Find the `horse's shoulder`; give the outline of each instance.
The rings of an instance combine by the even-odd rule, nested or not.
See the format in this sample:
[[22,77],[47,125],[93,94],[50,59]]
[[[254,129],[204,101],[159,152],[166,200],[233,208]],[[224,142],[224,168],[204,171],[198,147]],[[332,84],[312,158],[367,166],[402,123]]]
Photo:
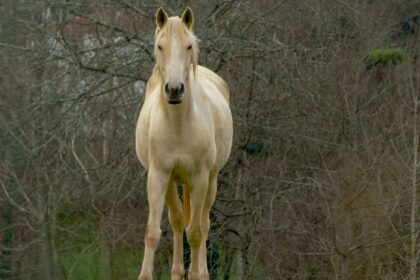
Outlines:
[[146,98],[152,93],[157,86],[159,86],[160,81],[159,76],[157,65],[155,65],[152,74],[149,78],[146,85]]
[[198,68],[198,75],[208,80],[214,84],[221,93],[226,100],[228,103],[229,101],[229,88],[227,82],[217,74],[209,69],[203,66],[199,65]]

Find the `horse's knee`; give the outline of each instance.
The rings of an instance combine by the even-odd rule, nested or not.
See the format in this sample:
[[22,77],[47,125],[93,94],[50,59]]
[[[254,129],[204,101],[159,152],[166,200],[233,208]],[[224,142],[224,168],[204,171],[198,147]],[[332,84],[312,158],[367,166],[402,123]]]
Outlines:
[[176,265],[172,268],[171,273],[171,278],[175,280],[180,280],[184,279],[185,270],[183,265]]
[[155,228],[148,226],[146,231],[145,240],[146,247],[157,248],[161,236],[161,232],[160,228]]
[[202,229],[199,227],[195,227],[187,230],[187,235],[188,241],[191,247],[198,247],[200,246],[202,241],[203,235]]
[[201,222],[202,224],[202,228],[204,233],[208,233],[208,232],[210,228],[210,219],[208,217],[204,217],[206,218],[203,218]]
[[170,223],[172,228],[174,232],[181,232],[183,231],[185,227],[184,225],[184,221],[181,215],[177,216],[170,215]]

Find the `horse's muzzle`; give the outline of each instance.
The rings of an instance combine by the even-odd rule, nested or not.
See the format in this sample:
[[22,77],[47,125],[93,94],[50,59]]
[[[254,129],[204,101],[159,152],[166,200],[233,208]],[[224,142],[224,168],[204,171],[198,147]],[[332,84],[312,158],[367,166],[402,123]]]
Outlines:
[[165,91],[167,98],[168,103],[171,104],[177,104],[181,103],[184,95],[184,84],[182,83],[177,87],[171,87],[168,82],[165,86]]

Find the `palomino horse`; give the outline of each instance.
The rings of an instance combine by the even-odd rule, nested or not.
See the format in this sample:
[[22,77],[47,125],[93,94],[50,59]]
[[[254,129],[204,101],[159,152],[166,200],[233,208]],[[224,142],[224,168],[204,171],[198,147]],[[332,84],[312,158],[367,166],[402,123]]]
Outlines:
[[[168,17],[167,13],[160,7],[156,15],[155,47],[154,51],[157,62],[147,84],[145,101],[138,120],[136,132],[136,151],[139,159],[148,172],[147,186],[149,211],[147,231],[145,237],[145,254],[139,279],[152,279],[153,261],[161,234],[160,224],[165,200],[169,211],[169,220],[173,230],[174,240],[172,279],[184,279],[183,248],[183,233],[185,228],[192,255],[189,276],[190,280],[209,279],[206,257],[206,242],[210,225],[209,213],[215,199],[218,174],[228,159],[231,149],[233,130],[231,112],[229,108],[229,91],[226,82],[216,74],[208,69],[198,65],[198,47],[196,38],[191,30],[194,20],[190,7],[183,12],[182,17]],[[178,195],[177,184],[183,184],[183,204]]]

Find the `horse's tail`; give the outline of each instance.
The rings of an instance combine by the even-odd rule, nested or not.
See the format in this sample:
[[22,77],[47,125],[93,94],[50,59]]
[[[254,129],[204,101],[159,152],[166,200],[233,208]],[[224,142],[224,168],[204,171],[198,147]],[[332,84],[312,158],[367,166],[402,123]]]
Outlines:
[[187,186],[184,183],[183,188],[183,214],[185,227],[187,227],[190,221],[190,212],[191,214],[190,207],[190,192]]

